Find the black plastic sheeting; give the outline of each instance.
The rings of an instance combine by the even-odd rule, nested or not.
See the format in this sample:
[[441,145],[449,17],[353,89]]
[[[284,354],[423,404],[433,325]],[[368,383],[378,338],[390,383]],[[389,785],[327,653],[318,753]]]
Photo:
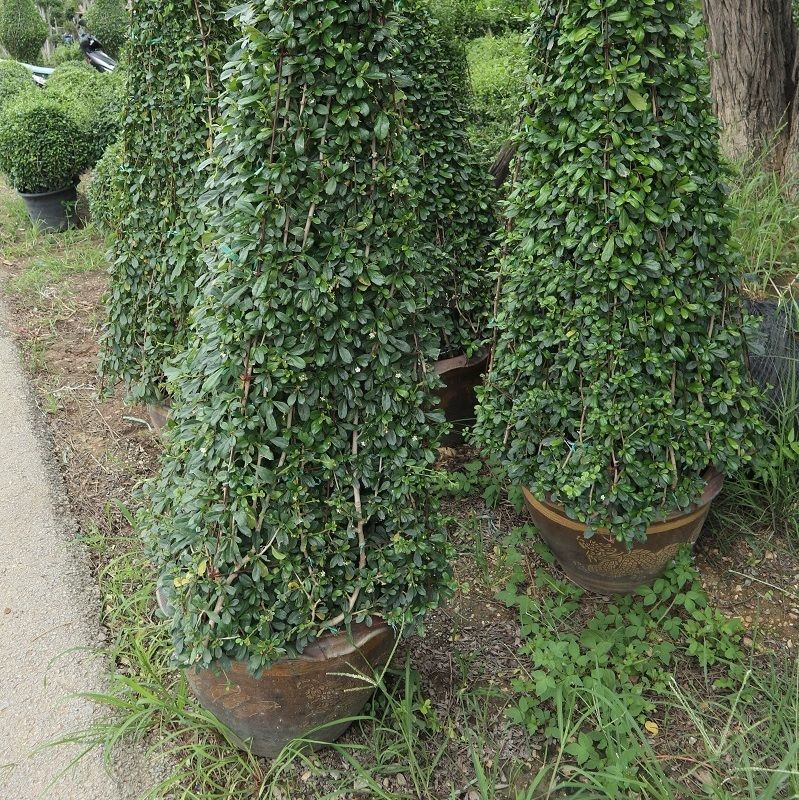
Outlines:
[[745,303],[747,311],[758,323],[756,332],[750,335],[747,342],[749,371],[753,382],[765,392],[768,399],[774,404],[781,405],[786,402],[793,403],[799,396],[799,339],[796,334],[798,319],[796,304],[792,302],[779,302],[771,299],[761,300],[747,299]]

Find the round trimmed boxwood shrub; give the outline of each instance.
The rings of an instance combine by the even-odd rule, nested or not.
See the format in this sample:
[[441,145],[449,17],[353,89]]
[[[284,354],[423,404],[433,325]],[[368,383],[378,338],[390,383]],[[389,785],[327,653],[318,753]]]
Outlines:
[[405,5],[401,42],[409,81],[407,115],[413,130],[413,141],[418,164],[416,175],[423,234],[432,251],[430,257],[439,277],[437,281],[442,291],[437,301],[447,312],[441,323],[442,355],[471,354],[485,343],[493,301],[494,285],[488,253],[496,222],[490,205],[493,193],[487,163],[482,163],[471,147],[466,124],[470,113],[467,61],[464,46],[446,33],[421,2]]
[[3,0],[0,4],[0,42],[9,54],[14,58],[23,62],[34,63],[38,60],[41,49],[47,37],[48,28],[43,18],[39,13],[33,0]]
[[104,51],[114,58],[118,57],[128,38],[130,19],[124,0],[93,0],[83,17],[87,29],[100,43]]
[[620,540],[643,540],[648,525],[673,510],[689,508],[704,488],[703,471],[712,465],[730,476],[751,458],[759,426],[753,411],[757,394],[747,386],[742,356],[744,333],[737,287],[738,262],[730,244],[731,219],[697,20],[689,0],[569,1],[545,5],[532,70],[515,171],[519,171],[507,206],[497,347],[478,411],[475,440],[502,457],[511,479],[566,506],[567,513],[593,530],[606,527]]
[[402,97],[408,88],[396,42],[402,31],[392,0],[350,3],[274,0],[262,10],[240,10],[243,38],[226,71],[226,92],[214,158],[214,177],[204,204],[209,213],[207,278],[191,319],[189,346],[170,371],[174,402],[160,474],[147,488],[149,500],[138,521],[154,548],[173,613],[171,621],[176,660],[180,666],[207,666],[229,658],[243,660],[255,674],[283,656],[299,653],[320,634],[345,631],[351,622],[384,618],[397,627],[413,624],[440,601],[451,583],[445,533],[428,486],[436,433],[422,407],[428,404],[438,337],[430,321],[428,269],[418,249],[419,224],[411,187],[415,165]]
[[115,215],[120,206],[118,195],[122,180],[121,171],[123,163],[122,142],[115,142],[108,147],[101,158],[93,168],[87,191],[88,202],[92,220],[102,231],[109,232],[116,230],[119,225],[119,220]]
[[27,92],[36,88],[29,70],[18,62],[6,59],[0,59],[0,112],[3,107],[23,92]]
[[24,94],[9,104],[0,116],[0,172],[4,173],[13,187],[23,193],[37,193],[60,190],[74,185],[87,165],[83,151],[75,143],[80,141],[81,131],[73,116],[56,101],[48,98],[41,91]]
[[85,62],[67,62],[57,67],[48,79],[44,90],[46,94],[64,105],[80,123],[82,130],[81,142],[86,151],[87,163],[91,165],[97,162],[109,145],[117,138],[120,128],[120,111],[123,86],[121,78],[114,73],[106,74],[97,71]]
[[156,0],[135,0],[133,9],[122,116],[123,182],[112,215],[120,221],[112,239],[112,261],[106,306],[108,315],[101,346],[100,371],[107,383],[122,379],[129,400],[155,402],[165,396],[164,362],[185,346],[186,318],[196,299],[196,282],[200,275],[204,220],[197,206],[208,175],[202,164],[208,159],[219,90],[219,76],[227,46],[232,39],[232,27],[222,19],[228,4],[215,0],[200,3],[200,23],[193,0],[166,5]]

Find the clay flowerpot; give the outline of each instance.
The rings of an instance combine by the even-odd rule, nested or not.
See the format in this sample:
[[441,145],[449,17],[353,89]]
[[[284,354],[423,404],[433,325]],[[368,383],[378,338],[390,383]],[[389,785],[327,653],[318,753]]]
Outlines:
[[584,535],[586,526],[568,517],[561,505],[536,499],[527,489],[523,490],[527,507],[542,537],[552,550],[569,578],[584,588],[604,594],[628,594],[662,576],[668,565],[684,543],[693,546],[699,536],[713,500],[720,493],[724,477],[713,469],[704,474],[706,488],[696,504],[688,511],[672,513],[666,519],[649,526],[645,543],[636,543],[630,551],[625,543],[619,543],[605,530],[601,530],[587,540]]
[[462,444],[464,431],[475,419],[476,394],[474,389],[481,384],[487,368],[489,355],[486,350],[468,358],[464,355],[438,360],[435,364],[436,371],[445,385],[436,392],[448,422],[452,423],[452,429],[442,440],[442,445],[451,446]]
[[151,426],[156,433],[160,433],[166,425],[171,408],[171,404],[169,400],[158,403],[147,404],[146,409]]
[[[395,644],[395,633],[385,622],[375,620],[373,626],[355,623],[348,633],[323,635],[298,657],[281,659],[255,679],[242,662],[233,662],[228,669],[186,670],[187,681],[198,701],[233,732],[243,747],[248,746],[254,754],[275,758],[291,740],[307,735],[316,742],[332,742],[342,735],[351,723],[346,721],[333,725],[329,723],[354,717],[363,709],[373,692],[370,684],[353,676],[371,676],[374,670],[385,665]],[[162,588],[157,588],[156,595],[161,612],[170,617],[173,611]]]
[[252,677],[244,663],[234,661],[228,670],[187,670],[186,677],[195,697],[257,755],[275,758],[291,740],[307,735],[316,742],[333,742],[352,724],[346,720],[360,712],[373,693],[372,685],[352,675],[372,675],[373,671],[386,663],[395,641],[394,632],[383,621],[371,625],[353,624],[351,632],[321,637],[298,657],[282,659],[263,672],[259,678]]

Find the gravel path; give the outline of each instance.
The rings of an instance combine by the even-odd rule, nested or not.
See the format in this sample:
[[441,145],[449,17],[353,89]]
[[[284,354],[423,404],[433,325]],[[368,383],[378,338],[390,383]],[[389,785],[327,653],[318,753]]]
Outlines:
[[46,446],[17,352],[8,330],[8,316],[0,304],[0,776],[1,800],[120,800],[128,796],[105,771],[99,753],[94,752],[50,786],[79,751],[69,746],[36,750],[43,744],[87,725],[93,714],[89,702],[72,697],[75,693],[99,690],[102,685],[103,663],[92,651],[98,636],[98,593],[80,547],[70,540],[70,522],[61,495],[59,479],[45,461]]

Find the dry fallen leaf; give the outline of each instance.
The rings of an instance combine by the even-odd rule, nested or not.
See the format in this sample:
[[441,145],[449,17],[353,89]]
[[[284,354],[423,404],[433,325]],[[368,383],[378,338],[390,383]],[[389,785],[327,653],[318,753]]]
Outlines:
[[655,722],[647,720],[644,724],[645,729],[653,736],[657,736],[659,732],[659,726]]

